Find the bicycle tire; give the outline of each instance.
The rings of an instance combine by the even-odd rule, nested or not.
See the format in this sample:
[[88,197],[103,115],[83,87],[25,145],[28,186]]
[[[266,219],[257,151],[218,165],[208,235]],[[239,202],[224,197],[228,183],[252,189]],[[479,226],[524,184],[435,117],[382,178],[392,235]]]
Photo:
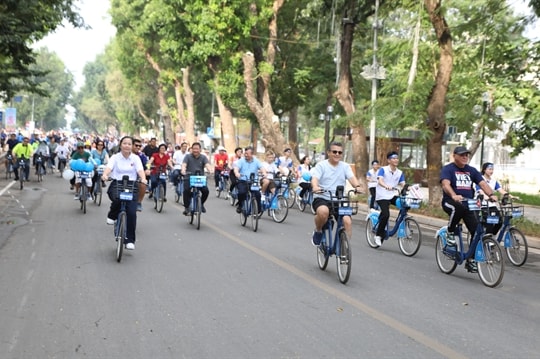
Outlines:
[[510,240],[510,247],[506,247],[506,242],[505,245],[505,251],[509,261],[515,266],[522,266],[526,262],[528,255],[528,245],[527,240],[523,233],[519,229],[514,227],[510,227],[504,237],[509,236]]
[[37,180],[38,182],[42,182],[43,176],[41,165],[40,164],[37,168],[36,173],[37,171]]
[[192,192],[191,197],[192,195],[191,201],[190,199],[191,203],[189,210],[189,223],[192,224],[193,224],[195,216],[196,206],[197,201],[196,200],[193,196],[197,195],[196,194]]
[[351,251],[348,238],[346,233],[342,228],[338,235],[339,246],[336,255],[336,259],[338,278],[342,284],[346,284],[349,279],[351,270],[352,260]]
[[59,168],[60,176],[61,177],[63,176],[64,168],[65,170],[65,165],[63,161],[62,160],[59,164]]
[[117,241],[116,256],[117,262],[120,262],[122,257],[124,246],[127,227],[126,229],[126,212],[120,212],[116,222],[118,222],[115,226],[116,232],[115,236]]
[[98,179],[98,184],[96,184],[97,188],[94,195],[94,202],[99,206],[101,205],[102,199],[102,190],[101,181],[102,180]]
[[259,208],[256,196],[252,196],[251,201],[251,222],[252,228],[254,232],[257,232],[258,228],[258,224],[260,216],[259,213]]
[[287,194],[286,196],[284,192],[283,196],[286,198],[288,204],[288,208],[292,208],[295,205],[296,201],[296,191],[292,188],[289,187],[284,190],[288,193]]
[[375,233],[372,219],[368,218],[366,222],[366,238],[368,245],[372,248],[376,248],[380,247],[375,243]]
[[281,223],[287,218],[288,212],[288,205],[286,200],[282,195],[278,195],[276,203],[277,203],[277,208],[275,209],[271,209],[271,213],[273,220],[277,223]]
[[323,229],[323,238],[319,246],[317,246],[317,261],[319,269],[324,271],[327,267],[330,254],[329,253],[329,248],[327,244],[327,237],[332,234],[329,230],[325,229]]
[[158,196],[156,205],[156,209],[158,213],[161,213],[163,209],[164,201],[165,196],[164,187],[162,183],[161,182],[158,186],[157,191]]
[[196,220],[196,227],[198,231],[200,229],[200,225],[202,213],[202,200],[201,196],[197,196],[197,201]]
[[241,212],[239,213],[239,217],[241,226],[245,226],[247,222],[247,218],[249,213],[250,199],[249,195],[244,201],[242,204],[241,208]]
[[405,231],[406,237],[402,237],[398,238],[399,247],[401,251],[404,255],[409,257],[413,256],[417,253],[420,248],[422,240],[422,236],[420,227],[418,223],[415,219],[411,218],[406,218],[404,223],[405,227]]
[[87,195],[87,189],[86,184],[81,183],[79,199],[81,203],[81,210],[82,210],[85,215],[86,213],[86,205],[88,193]]
[[219,198],[221,194],[221,188],[220,190],[221,184],[222,183],[219,183],[215,190],[216,197]]
[[443,273],[447,274],[451,274],[455,270],[457,266],[457,262],[455,261],[454,257],[449,254],[445,249],[445,243],[442,237],[438,235],[436,240],[435,249],[436,261],[439,268]]
[[501,249],[496,240],[493,239],[491,235],[485,235],[482,239],[482,243],[484,254],[483,260],[477,259],[478,274],[483,284],[488,287],[496,287],[501,283],[504,276],[504,262]]
[[24,168],[19,167],[19,178],[20,186],[20,190],[23,190],[24,186]]

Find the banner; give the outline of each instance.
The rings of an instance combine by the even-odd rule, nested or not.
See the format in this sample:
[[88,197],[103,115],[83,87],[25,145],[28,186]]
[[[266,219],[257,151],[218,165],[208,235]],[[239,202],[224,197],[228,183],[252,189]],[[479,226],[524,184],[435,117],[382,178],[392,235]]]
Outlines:
[[16,129],[16,108],[6,108],[5,111],[5,126],[8,131],[15,131]]

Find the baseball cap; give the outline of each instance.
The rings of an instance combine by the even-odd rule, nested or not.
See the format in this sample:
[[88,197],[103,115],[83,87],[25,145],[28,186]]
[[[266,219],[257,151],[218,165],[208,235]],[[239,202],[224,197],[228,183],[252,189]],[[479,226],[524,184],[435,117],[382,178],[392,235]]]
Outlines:
[[457,146],[456,148],[455,146],[453,153],[459,155],[467,153],[469,154],[471,153],[466,147],[462,146]]

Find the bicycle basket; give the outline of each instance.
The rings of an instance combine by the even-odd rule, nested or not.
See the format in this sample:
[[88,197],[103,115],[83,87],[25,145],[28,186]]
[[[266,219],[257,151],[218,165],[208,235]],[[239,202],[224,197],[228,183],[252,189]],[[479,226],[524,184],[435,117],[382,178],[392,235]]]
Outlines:
[[466,205],[469,210],[472,211],[480,211],[481,207],[480,201],[476,199],[467,199],[466,201]]
[[196,176],[192,175],[191,177],[190,175],[190,186],[193,187],[205,187],[206,185],[206,176]]
[[509,206],[505,206],[501,207],[502,214],[506,217],[519,218],[523,217],[524,213],[524,206],[522,205],[513,205]]
[[396,200],[396,206],[398,209],[407,208],[416,209],[420,208],[422,201],[422,199],[414,198],[412,197],[400,196],[398,200],[397,202]]
[[136,196],[138,191],[138,186],[136,185],[137,181],[128,181],[125,187],[122,180],[114,180],[111,185],[108,193],[112,200],[123,200],[130,201],[137,197]]
[[481,214],[482,214],[481,218],[481,222],[484,224],[495,224],[499,223],[500,219],[497,213],[494,209],[496,208],[494,207],[490,207],[482,206],[481,209]]
[[273,183],[274,181],[275,187],[279,189],[281,187],[282,183],[282,179],[278,178],[274,178]]

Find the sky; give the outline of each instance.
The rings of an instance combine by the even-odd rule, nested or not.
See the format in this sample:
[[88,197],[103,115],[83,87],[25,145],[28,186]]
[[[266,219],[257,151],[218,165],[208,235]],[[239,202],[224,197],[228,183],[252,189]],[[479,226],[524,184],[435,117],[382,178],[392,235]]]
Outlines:
[[79,10],[79,14],[83,17],[84,22],[92,28],[88,30],[80,29],[74,29],[70,24],[63,27],[59,27],[56,32],[49,35],[41,41],[36,44],[36,47],[46,47],[50,50],[57,53],[69,71],[74,75],[76,84],[75,88],[78,90],[84,83],[83,69],[87,62],[93,62],[97,55],[104,52],[106,46],[115,34],[115,29],[112,25],[110,15],[107,13],[110,6],[110,0],[80,0],[75,3]]

